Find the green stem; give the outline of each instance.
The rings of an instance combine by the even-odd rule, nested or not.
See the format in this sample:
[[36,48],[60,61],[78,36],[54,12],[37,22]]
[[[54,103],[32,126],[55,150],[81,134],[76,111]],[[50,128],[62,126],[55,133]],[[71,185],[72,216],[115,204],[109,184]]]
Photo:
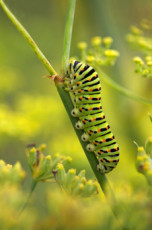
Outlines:
[[22,212],[23,212],[27,205],[34,190],[37,184],[37,183],[38,182],[33,180],[32,182],[30,191],[26,200],[24,204],[20,210],[19,212],[19,216],[20,216]]
[[27,31],[22,25],[11,12],[2,0],[0,0],[0,4],[7,15],[12,22],[23,36],[29,44],[34,51],[38,57],[42,62],[51,75],[56,75],[56,72],[55,71],[47,59],[41,51],[35,42]]
[[65,73],[68,66],[69,59],[70,53],[70,48],[72,35],[72,31],[74,18],[74,14],[75,10],[76,0],[69,0],[68,3],[68,7],[66,20],[64,36],[63,46],[62,61],[61,67],[62,69],[62,73]]
[[96,67],[96,71],[101,74],[101,79],[117,91],[123,95],[131,99],[139,102],[149,106],[152,106],[152,100],[144,98],[135,94],[134,93],[115,82],[108,76],[98,67]]

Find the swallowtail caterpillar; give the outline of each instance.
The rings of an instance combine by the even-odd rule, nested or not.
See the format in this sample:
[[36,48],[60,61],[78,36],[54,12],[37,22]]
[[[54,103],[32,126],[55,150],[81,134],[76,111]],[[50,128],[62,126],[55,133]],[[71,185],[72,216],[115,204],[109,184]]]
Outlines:
[[97,73],[91,66],[83,64],[75,60],[70,63],[64,78],[64,89],[73,95],[74,100],[73,101],[74,107],[71,112],[72,116],[77,117],[79,119],[75,126],[79,129],[85,130],[81,138],[83,141],[88,142],[87,147],[86,147],[88,151],[93,152],[96,156],[98,160],[99,164],[97,165],[97,169],[102,173],[107,173],[111,171],[116,166],[119,161],[119,148],[114,136],[105,118],[105,114],[103,113],[101,101],[101,87],[100,80]]

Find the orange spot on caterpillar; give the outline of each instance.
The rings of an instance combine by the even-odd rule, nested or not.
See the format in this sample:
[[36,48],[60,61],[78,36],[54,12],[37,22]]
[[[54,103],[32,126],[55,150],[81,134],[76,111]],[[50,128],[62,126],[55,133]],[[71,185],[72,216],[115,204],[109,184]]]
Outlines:
[[102,157],[101,161],[104,162],[104,159]]
[[89,108],[89,110],[92,110],[94,108]]
[[89,100],[92,100],[92,97],[90,97]]
[[84,125],[86,122],[86,120],[83,120]]
[[106,138],[105,140],[104,138],[102,142],[106,142]]
[[119,159],[116,159],[116,162],[119,162]]
[[113,161],[114,160],[110,160],[111,164]]
[[84,68],[82,68],[81,71],[84,71]]
[[113,136],[112,135],[111,140],[113,140]]
[[91,81],[91,78],[89,78],[88,81]]
[[94,90],[92,89],[89,90],[90,92]]
[[82,111],[84,109],[81,108],[78,110]]
[[104,127],[107,129],[108,129],[108,126]]
[[101,109],[101,106],[98,106],[99,109]]
[[102,153],[102,151],[100,151],[97,153],[101,155]]
[[92,118],[92,121],[96,121],[96,118]]
[[116,152],[118,149],[119,148],[115,148]]
[[97,142],[95,140],[94,145],[97,145]]
[[79,85],[82,83],[80,82],[76,83]]
[[[101,118],[103,119],[104,117],[102,114]],[[107,128],[106,127],[106,129],[107,129]]]
[[79,93],[83,92],[81,91],[83,90],[78,90]]
[[79,75],[77,73],[73,76],[77,77]]
[[92,131],[89,131],[88,134],[92,134]]
[[101,97],[97,97],[97,100],[101,99],[99,98]]
[[100,132],[102,130],[98,129],[97,132]]
[[83,100],[83,97],[78,98],[81,100]]
[[108,149],[107,152],[111,152],[111,149]]

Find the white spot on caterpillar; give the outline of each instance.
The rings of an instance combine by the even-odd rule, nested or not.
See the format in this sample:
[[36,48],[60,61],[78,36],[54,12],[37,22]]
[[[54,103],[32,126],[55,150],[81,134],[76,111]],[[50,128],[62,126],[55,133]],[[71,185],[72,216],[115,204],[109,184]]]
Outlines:
[[90,139],[89,134],[88,136],[85,132],[81,137],[81,139],[85,142],[89,140]]
[[72,116],[77,117],[79,117],[79,110],[76,108],[74,108],[71,112]]
[[75,125],[76,128],[79,129],[84,129],[84,126],[82,122],[80,121],[78,121]]
[[95,150],[95,146],[92,144],[88,144],[86,147],[89,152],[93,152]]

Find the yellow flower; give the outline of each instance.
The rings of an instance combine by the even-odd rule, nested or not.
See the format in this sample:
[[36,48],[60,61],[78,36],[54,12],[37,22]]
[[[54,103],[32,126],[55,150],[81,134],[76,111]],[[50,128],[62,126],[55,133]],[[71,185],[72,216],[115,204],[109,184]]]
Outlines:
[[112,45],[113,39],[110,37],[105,37],[103,40],[103,41],[105,45],[105,46],[110,47],[111,43]]
[[99,36],[95,36],[97,37],[93,37],[92,40],[92,45],[95,46],[100,46],[102,42],[102,38]]
[[93,56],[87,56],[86,60],[88,61],[86,62],[92,63],[95,59],[95,57]]
[[141,35],[142,34],[142,30],[141,30],[135,26],[131,26],[131,32],[136,35]]
[[81,50],[85,50],[87,47],[88,46],[86,42],[79,42],[77,45],[77,47]]
[[115,50],[111,49],[106,49],[108,50],[105,50],[104,54],[108,57],[118,57],[119,56],[119,52]]
[[133,60],[136,64],[144,65],[144,62],[143,61],[140,57],[136,56],[138,57],[134,57]]

